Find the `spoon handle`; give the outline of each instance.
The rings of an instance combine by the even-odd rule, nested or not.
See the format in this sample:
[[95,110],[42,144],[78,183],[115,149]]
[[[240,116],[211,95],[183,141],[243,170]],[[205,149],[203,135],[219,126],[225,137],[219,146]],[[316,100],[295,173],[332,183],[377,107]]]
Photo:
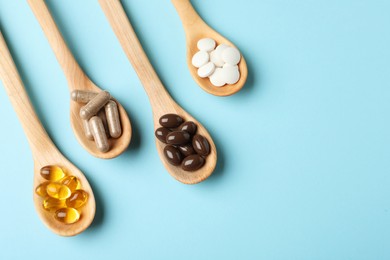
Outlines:
[[[143,49],[119,0],[98,0],[115,33],[121,44],[123,49],[135,70],[149,98],[152,105],[160,104],[164,103],[165,107],[168,100],[170,104],[174,102],[162,84],[158,76],[154,70]],[[162,105],[158,109],[162,109]]]
[[190,1],[191,0],[171,0],[179,15],[183,25],[187,37],[190,37],[192,32],[202,31],[200,27],[208,27],[208,26],[198,14],[193,7]]
[[28,140],[34,156],[40,153],[50,153],[57,152],[57,150],[47,134],[34,110],[16,67],[2,34],[0,33],[0,75],[5,89],[18,116]]
[[28,0],[28,2],[43,30],[55,54],[57,59],[61,66],[69,83],[69,87],[73,90],[73,87],[77,86],[76,80],[80,78],[86,78],[84,73],[76,61],[63,38],[48,8],[43,0]]

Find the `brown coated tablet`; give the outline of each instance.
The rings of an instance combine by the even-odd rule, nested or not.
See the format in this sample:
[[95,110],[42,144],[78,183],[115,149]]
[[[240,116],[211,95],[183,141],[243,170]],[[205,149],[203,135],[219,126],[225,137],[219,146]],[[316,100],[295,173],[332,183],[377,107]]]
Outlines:
[[183,157],[179,150],[175,147],[171,145],[167,145],[164,149],[164,153],[165,157],[169,163],[173,165],[178,166],[180,165],[183,159]]
[[159,120],[160,125],[167,128],[175,128],[180,126],[183,122],[184,121],[183,118],[176,114],[164,114]]
[[210,145],[207,139],[201,135],[195,135],[193,138],[192,143],[193,147],[198,154],[203,156],[207,156],[210,152]]
[[182,162],[181,166],[184,171],[195,171],[199,169],[204,165],[205,161],[205,159],[199,155],[198,154],[194,154],[194,155],[187,156]]
[[184,131],[174,131],[170,133],[169,133],[166,138],[166,142],[169,144],[176,145],[184,145],[191,141],[190,140],[191,137],[189,133]]
[[194,135],[195,134],[197,130],[197,126],[194,122],[190,121],[186,122],[184,122],[181,126],[180,124],[179,130],[188,132],[189,133],[192,135]]

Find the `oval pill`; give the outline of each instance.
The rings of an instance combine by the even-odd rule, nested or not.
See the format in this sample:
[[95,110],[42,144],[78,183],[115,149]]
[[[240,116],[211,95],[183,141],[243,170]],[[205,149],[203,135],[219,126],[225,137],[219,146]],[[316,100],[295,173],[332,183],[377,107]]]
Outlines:
[[104,105],[108,102],[111,97],[108,91],[102,91],[91,100],[84,106],[80,109],[80,117],[83,119],[89,119],[93,116],[95,116]]
[[231,65],[237,65],[239,62],[241,58],[240,52],[235,48],[233,47],[228,47],[222,51],[222,57],[223,61]]
[[204,65],[208,62],[209,62],[209,54],[205,51],[198,51],[192,58],[192,65],[198,68]]
[[122,133],[121,124],[120,120],[118,107],[115,101],[111,100],[105,105],[105,111],[109,132],[111,137],[116,138],[120,137]]
[[190,140],[191,137],[189,133],[184,131],[174,131],[170,133],[169,133],[166,138],[166,142],[169,144],[176,145],[182,145],[187,144]]
[[161,126],[168,128],[175,128],[180,126],[183,122],[184,121],[182,117],[181,117],[176,114],[166,114],[161,117],[160,116],[159,122]]
[[203,38],[197,42],[197,46],[199,50],[208,52],[213,50],[215,48],[216,44],[215,40],[214,40],[210,38]]
[[76,209],[72,208],[61,208],[55,212],[55,218],[59,221],[65,224],[72,224],[78,221],[80,217],[80,214]]
[[192,135],[194,135],[195,134],[197,130],[197,126],[194,122],[190,121],[188,121],[184,123],[179,127],[180,132],[181,131],[185,131]]
[[155,134],[156,138],[160,140],[161,142],[166,143],[166,137],[170,132],[170,130],[164,127],[159,127],[161,128],[156,129]]
[[222,68],[216,68],[213,74],[209,77],[210,81],[213,85],[217,87],[221,87],[225,85],[226,83],[223,79],[221,74],[222,70]]
[[193,137],[192,144],[194,149],[199,155],[206,156],[210,153],[210,145],[208,141],[204,136],[200,135],[196,135]]
[[184,156],[188,156],[196,153],[191,144],[186,144],[188,145],[180,146],[178,148],[179,150]]
[[109,149],[109,145],[107,137],[105,131],[103,123],[100,117],[96,116],[94,116],[89,120],[90,128],[94,138],[97,148],[102,152],[107,152]]
[[179,150],[175,147],[171,145],[167,145],[164,149],[164,154],[168,162],[173,165],[177,166],[181,164],[183,157],[182,159],[182,155]]
[[182,162],[181,166],[184,171],[195,171],[199,169],[204,165],[205,161],[205,159],[199,155],[197,154],[196,154],[185,157]]
[[215,66],[213,62],[209,62],[207,63],[198,69],[198,76],[202,78],[205,78],[209,76],[214,72],[215,68]]

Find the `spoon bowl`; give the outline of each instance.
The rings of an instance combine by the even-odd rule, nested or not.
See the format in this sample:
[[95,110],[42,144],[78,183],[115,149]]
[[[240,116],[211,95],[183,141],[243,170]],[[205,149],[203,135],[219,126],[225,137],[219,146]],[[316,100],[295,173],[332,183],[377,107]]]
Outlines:
[[[89,227],[94,218],[96,205],[94,195],[92,189],[83,173],[65,158],[58,150],[49,137],[38,118],[31,103],[10,53],[0,31],[0,76],[12,104],[18,116],[28,140],[32,151],[34,162],[33,198],[35,207],[38,214],[45,225],[56,234],[63,236],[73,236],[79,234]],[[55,165],[67,170],[72,175],[77,177],[80,181],[83,189],[87,192],[89,196],[87,204],[81,209],[81,217],[79,221],[70,225],[63,224],[55,219],[53,214],[45,210],[42,205],[42,198],[38,196],[35,192],[37,186],[46,180],[41,177],[40,172],[41,168],[51,165]]]
[[206,38],[210,38],[214,39],[217,45],[221,44],[225,44],[238,49],[234,44],[218,33],[204,22],[194,9],[189,0],[171,0],[176,9],[180,17],[186,34],[187,62],[188,67],[193,78],[199,86],[209,93],[218,96],[228,96],[237,93],[244,85],[247,79],[248,71],[246,62],[241,53],[241,59],[238,65],[240,73],[240,80],[234,84],[228,84],[221,87],[217,87],[212,84],[208,78],[203,78],[199,77],[197,71],[198,69],[192,65],[192,57],[198,52],[197,43],[200,39]]
[[[74,90],[79,90],[100,92],[102,90],[92,82],[82,70],[78,64],[67,46],[44,1],[45,0],[27,0],[41,26],[64,72],[67,79],[70,92]],[[130,120],[123,106],[117,101],[122,127],[122,134],[118,139],[110,138],[108,139],[110,147],[109,151],[104,153],[98,150],[93,140],[89,140],[85,135],[83,130],[82,121],[79,114],[80,108],[84,105],[73,101],[71,101],[70,108],[70,119],[72,128],[75,135],[80,144],[91,154],[96,157],[104,159],[110,159],[118,156],[126,150],[130,143],[132,132]]]
[[160,127],[159,120],[161,116],[172,113],[180,116],[187,121],[192,121],[198,125],[198,133],[207,138],[210,144],[211,151],[206,160],[205,165],[196,171],[191,172],[183,171],[180,167],[171,165],[167,162],[163,153],[164,144],[156,139],[156,145],[158,153],[163,164],[169,173],[177,180],[186,184],[196,184],[208,178],[215,169],[217,161],[217,152],[216,147],[210,135],[204,127],[194,118],[182,108],[173,100],[164,87],[153,68],[144,51],[131,25],[119,0],[98,0],[101,6],[128,58],[132,64],[137,74],[140,79],[147,94],[153,111],[154,126],[155,130]]

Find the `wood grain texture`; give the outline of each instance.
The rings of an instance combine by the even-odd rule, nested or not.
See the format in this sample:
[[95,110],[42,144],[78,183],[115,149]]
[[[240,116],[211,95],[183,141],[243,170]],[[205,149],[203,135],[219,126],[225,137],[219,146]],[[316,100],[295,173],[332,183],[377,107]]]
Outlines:
[[[73,236],[80,233],[90,226],[95,216],[95,200],[93,192],[87,180],[80,170],[78,169],[61,154],[53,143],[43,127],[36,114],[28,96],[25,90],[21,79],[2,35],[0,33],[0,76],[7,93],[22,125],[30,145],[34,161],[33,199],[36,210],[44,223],[50,230],[62,236]],[[66,225],[54,219],[54,215],[43,209],[42,204],[42,199],[35,192],[35,188],[41,183],[45,181],[40,175],[40,169],[48,165],[57,165],[67,170],[73,175],[79,178],[83,188],[89,195],[88,203],[81,211],[82,216],[79,222],[71,225]]]
[[[74,58],[71,52],[67,46],[44,1],[45,0],[27,0],[41,26],[62,68],[67,79],[70,92],[77,89],[79,90],[94,91],[98,92],[102,90],[90,80],[82,70]],[[79,114],[80,108],[84,105],[71,101],[70,108],[70,119],[73,131],[80,144],[91,154],[96,157],[106,159],[110,159],[118,156],[126,150],[130,143],[132,135],[132,130],[130,120],[123,106],[117,101],[122,127],[122,133],[121,137],[117,139],[109,138],[109,144],[111,148],[108,152],[104,153],[100,151],[96,148],[95,142],[90,140],[85,136],[81,120]]]
[[209,93],[218,96],[228,96],[237,93],[245,84],[248,74],[247,65],[243,55],[238,65],[240,72],[240,78],[238,82],[234,84],[226,85],[222,87],[214,87],[208,78],[202,78],[198,76],[197,71],[198,69],[192,65],[192,58],[194,54],[198,52],[197,43],[200,39],[207,38],[211,38],[215,40],[217,44],[226,44],[238,48],[231,42],[218,33],[204,22],[194,9],[189,0],[172,0],[172,2],[178,12],[184,28],[186,37],[187,59],[187,64],[192,76],[199,86]]
[[217,151],[214,143],[211,137],[205,128],[198,121],[185,111],[173,100],[164,87],[153,68],[144,51],[133,29],[119,0],[98,0],[117,37],[123,49],[139,77],[148,96],[153,110],[154,126],[156,130],[159,126],[159,118],[165,114],[172,113],[180,115],[187,121],[194,121],[198,126],[198,133],[204,136],[209,140],[211,147],[211,154],[207,157],[205,165],[199,170],[192,172],[185,172],[179,167],[173,166],[167,162],[163,154],[163,150],[165,145],[156,139],[157,150],[161,160],[168,171],[174,178],[183,183],[188,184],[193,184],[198,183],[208,178],[215,169],[217,160]]

